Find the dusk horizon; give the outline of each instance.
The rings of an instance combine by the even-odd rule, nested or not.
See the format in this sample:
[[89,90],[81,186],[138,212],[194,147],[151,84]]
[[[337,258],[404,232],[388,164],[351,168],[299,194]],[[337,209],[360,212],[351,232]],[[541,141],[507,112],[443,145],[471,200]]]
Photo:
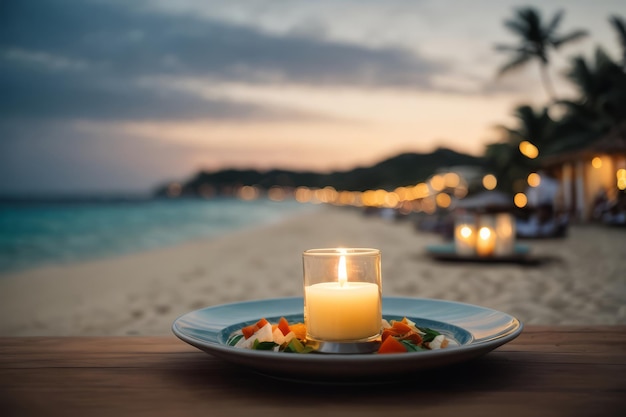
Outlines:
[[[583,28],[590,36],[552,52],[549,72],[559,97],[572,97],[576,90],[562,74],[574,55],[591,56],[599,44],[613,57],[619,57],[619,42],[607,19],[621,9],[618,1],[583,2],[547,1],[515,1],[485,2],[471,8],[460,2],[305,2],[274,3],[253,1],[229,4],[188,0],[175,5],[156,1],[127,2],[52,1],[4,3],[0,15],[0,85],[5,92],[0,99],[0,193],[144,192],[166,181],[184,181],[196,172],[226,169],[279,169],[322,172],[341,171],[371,165],[404,152],[427,153],[441,147],[476,156],[483,155],[486,145],[503,139],[498,126],[515,124],[514,109],[523,103],[539,108],[550,102],[540,80],[539,66],[534,61],[512,74],[496,76],[507,57],[494,49],[496,44],[516,41],[503,23],[523,6],[535,6],[546,20],[563,10],[559,34]],[[462,8],[463,13],[449,13],[450,7]]]

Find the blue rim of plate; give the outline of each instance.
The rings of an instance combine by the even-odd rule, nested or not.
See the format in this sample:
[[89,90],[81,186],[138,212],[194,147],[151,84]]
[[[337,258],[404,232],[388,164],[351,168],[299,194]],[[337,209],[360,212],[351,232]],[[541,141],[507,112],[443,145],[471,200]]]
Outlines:
[[522,332],[523,324],[511,315],[491,309],[470,304],[443,300],[421,298],[383,297],[383,316],[389,319],[406,317],[423,326],[430,327],[456,339],[460,346],[437,350],[389,355],[366,354],[358,355],[293,354],[266,351],[255,351],[228,346],[225,341],[232,332],[263,317],[271,321],[283,316],[291,320],[302,320],[303,299],[299,297],[258,300],[219,305],[196,310],[183,315],[173,322],[172,331],[181,340],[203,351],[234,364],[270,376],[307,382],[368,381],[385,381],[410,376],[417,371],[455,364],[481,356],[514,339]]

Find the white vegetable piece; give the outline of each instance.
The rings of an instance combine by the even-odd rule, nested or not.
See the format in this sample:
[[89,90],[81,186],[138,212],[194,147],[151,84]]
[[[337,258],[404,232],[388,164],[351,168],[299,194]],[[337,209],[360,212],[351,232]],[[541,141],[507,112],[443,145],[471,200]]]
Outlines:
[[234,347],[247,349],[251,349],[256,339],[260,342],[273,342],[274,338],[273,339],[272,327],[269,323],[264,326],[255,332],[252,336],[247,339],[243,336],[235,345]]
[[290,331],[287,335],[284,336],[284,343],[289,343],[292,339],[296,338],[296,336],[294,332]]
[[267,323],[267,324],[259,329],[250,339],[254,338],[258,340],[260,342],[274,342],[272,327],[270,323]]
[[251,337],[247,339],[244,337],[240,338],[239,340],[234,346],[238,348],[251,349],[252,346],[254,342],[254,336]]
[[429,348],[432,350],[440,349],[448,345],[444,335],[437,335],[429,344]]
[[273,342],[279,345],[282,345],[285,341],[285,337],[280,329],[276,328],[273,332]]

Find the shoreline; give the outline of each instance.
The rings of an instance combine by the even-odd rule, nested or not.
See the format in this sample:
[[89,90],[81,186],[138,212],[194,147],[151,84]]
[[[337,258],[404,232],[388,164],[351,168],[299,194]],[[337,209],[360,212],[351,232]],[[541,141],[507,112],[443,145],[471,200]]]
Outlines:
[[[33,245],[26,245],[26,254],[20,252],[25,249],[14,244],[12,240],[21,240],[19,235],[13,236],[7,231],[9,242],[6,248],[7,252],[0,254],[0,280],[5,276],[44,267],[61,266],[70,266],[81,263],[105,260],[162,249],[171,248],[193,242],[200,242],[220,238],[226,235],[275,224],[289,218],[312,212],[318,207],[313,205],[307,206],[290,201],[286,202],[273,202],[268,199],[259,199],[253,202],[247,202],[231,198],[222,198],[211,200],[192,199],[186,202],[181,214],[180,201],[168,200],[149,200],[130,203],[135,211],[137,203],[148,205],[149,217],[162,205],[169,205],[171,214],[175,216],[181,216],[182,226],[178,231],[166,228],[157,231],[149,222],[137,227],[137,221],[128,221],[133,217],[131,212],[126,211],[126,215],[116,219],[132,229],[113,226],[112,230],[95,230],[87,228],[78,232],[73,224],[65,224],[63,217],[54,219],[57,231],[69,226],[70,233],[47,234],[40,229],[36,230]],[[203,210],[210,210],[220,206],[210,206],[214,201],[219,204],[236,203],[235,212],[224,216],[215,211],[210,219],[197,219],[198,210],[193,210],[191,214],[196,220],[191,222],[197,229],[213,222],[215,227],[196,232],[189,228],[190,223],[185,223],[186,204],[207,205]],[[267,211],[268,205],[275,205],[270,216],[255,216],[254,212],[239,214],[237,210],[249,204],[252,210]],[[40,213],[35,212],[24,219],[13,219],[23,228],[33,227],[32,222]],[[74,204],[64,202],[59,204],[66,209],[60,213],[66,218],[74,213]],[[90,238],[86,244],[80,245],[67,242],[86,237]],[[50,207],[33,204],[32,208],[43,211],[45,217]],[[249,218],[238,224],[231,224],[234,217],[245,218],[247,213]],[[224,217],[229,226],[221,226],[220,218]],[[115,208],[127,203],[113,202],[111,206]],[[103,218],[93,217],[87,220],[100,222]],[[92,208],[99,209],[101,204],[96,204]],[[84,211],[80,213],[85,224]],[[9,211],[8,218],[10,223],[12,215]],[[80,204],[81,210],[87,205]],[[172,220],[165,217],[165,221]]]
[[366,217],[359,211],[343,208],[321,207],[314,211],[296,214],[276,223],[236,231],[219,237],[110,258],[59,266],[48,266],[0,275],[0,336],[73,335],[169,335],[172,322],[183,313],[208,306],[242,301],[302,295],[301,251],[318,247],[375,247],[382,251],[383,295],[445,299],[479,305],[512,314],[526,324],[626,324],[626,254],[623,249],[624,231],[592,225],[572,226],[568,238],[562,239],[523,242],[531,247],[531,253],[548,257],[553,260],[540,265],[448,263],[434,261],[425,254],[425,246],[442,242],[440,236],[416,231],[408,221],[390,222],[376,217]]

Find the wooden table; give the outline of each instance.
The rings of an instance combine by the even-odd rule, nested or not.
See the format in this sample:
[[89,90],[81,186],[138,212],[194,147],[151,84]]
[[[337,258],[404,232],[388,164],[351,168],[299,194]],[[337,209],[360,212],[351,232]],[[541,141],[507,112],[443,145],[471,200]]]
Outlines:
[[0,416],[58,415],[102,416],[144,415],[151,416],[266,416],[285,417],[349,415],[386,417],[407,416],[443,417],[448,416],[626,416],[626,326],[594,327],[528,326],[520,337],[479,359],[460,365],[416,375],[414,380],[400,384],[373,386],[324,386],[283,382],[260,376],[227,364],[182,342],[174,337],[0,338]]

